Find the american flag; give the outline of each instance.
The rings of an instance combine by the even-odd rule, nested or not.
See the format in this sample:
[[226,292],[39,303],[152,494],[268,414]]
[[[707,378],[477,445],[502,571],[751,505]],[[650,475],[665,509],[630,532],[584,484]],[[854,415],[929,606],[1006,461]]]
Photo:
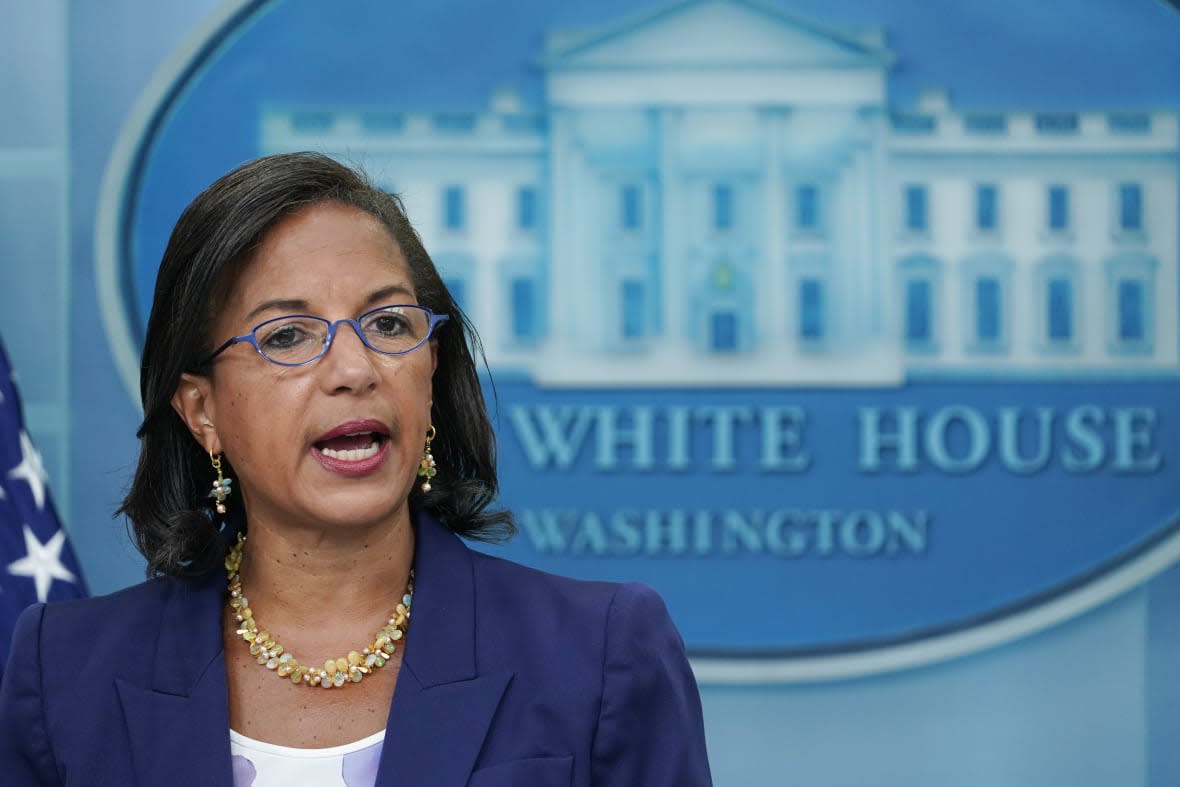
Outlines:
[[2,341],[0,341],[0,675],[6,662],[11,642],[12,628],[19,613],[33,602],[73,598],[86,595],[86,589],[78,564],[59,521],[47,485],[47,476],[41,459],[25,429],[20,402]]

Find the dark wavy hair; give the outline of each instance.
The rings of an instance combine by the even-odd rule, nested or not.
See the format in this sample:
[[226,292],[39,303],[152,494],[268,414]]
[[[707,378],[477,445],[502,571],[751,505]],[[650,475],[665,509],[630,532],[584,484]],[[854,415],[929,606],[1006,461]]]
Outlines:
[[[509,511],[490,507],[499,490],[495,466],[495,441],[477,372],[475,356],[484,357],[479,337],[448,291],[406,215],[400,199],[373,186],[364,174],[323,155],[306,152],[268,156],[246,163],[216,181],[195,198],[178,219],[161,262],[142,355],[141,385],[144,419],[138,431],[141,449],[132,485],[117,513],[127,515],[136,546],[146,559],[148,576],[204,574],[221,561],[218,519],[214,516],[208,494],[215,476],[207,455],[170,404],[183,373],[207,373],[200,365],[212,350],[211,320],[264,236],[279,220],[313,204],[333,201],[360,209],[381,221],[404,254],[419,303],[451,319],[437,332],[438,362],[434,378],[432,420],[439,430],[431,448],[440,469],[427,496],[414,484],[410,499],[411,509],[433,512],[450,530],[466,537],[488,541],[506,540],[516,529]],[[227,519],[244,520],[240,495],[229,498]]]

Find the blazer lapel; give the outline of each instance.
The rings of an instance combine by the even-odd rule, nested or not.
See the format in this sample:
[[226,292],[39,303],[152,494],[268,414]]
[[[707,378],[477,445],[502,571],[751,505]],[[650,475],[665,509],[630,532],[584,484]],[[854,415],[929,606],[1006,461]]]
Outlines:
[[409,637],[391,708],[376,787],[412,784],[418,787],[453,787],[467,783],[499,703],[512,677],[511,672],[476,674],[475,595],[472,559],[464,543],[427,515],[419,517],[415,562],[415,596]]
[[150,686],[117,677],[116,682],[129,734],[138,785],[175,784],[232,784],[226,672],[223,658],[220,620],[223,583],[215,571],[199,580],[173,580],[170,597],[165,601]]

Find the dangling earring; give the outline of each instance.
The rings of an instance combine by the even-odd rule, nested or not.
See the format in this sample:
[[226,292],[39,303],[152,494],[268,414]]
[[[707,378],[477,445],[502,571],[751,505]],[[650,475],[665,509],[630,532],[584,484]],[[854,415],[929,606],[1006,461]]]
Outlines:
[[428,429],[425,440],[425,446],[418,470],[416,474],[424,480],[419,489],[424,493],[430,492],[432,488],[430,481],[436,474],[436,463],[431,451],[432,440],[436,437],[436,430],[432,423]]
[[215,508],[218,514],[225,514],[227,510],[226,508],[225,501],[232,493],[232,478],[227,478],[223,477],[220,457],[210,452],[210,458],[213,468],[217,474],[217,479],[212,482],[212,490],[208,496],[215,499]]

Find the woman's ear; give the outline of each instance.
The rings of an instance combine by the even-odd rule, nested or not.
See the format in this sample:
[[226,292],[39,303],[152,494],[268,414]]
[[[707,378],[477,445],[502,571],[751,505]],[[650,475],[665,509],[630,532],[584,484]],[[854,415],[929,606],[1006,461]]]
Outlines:
[[172,406],[184,422],[199,444],[210,454],[221,453],[221,444],[216,430],[209,378],[184,372],[171,399]]

